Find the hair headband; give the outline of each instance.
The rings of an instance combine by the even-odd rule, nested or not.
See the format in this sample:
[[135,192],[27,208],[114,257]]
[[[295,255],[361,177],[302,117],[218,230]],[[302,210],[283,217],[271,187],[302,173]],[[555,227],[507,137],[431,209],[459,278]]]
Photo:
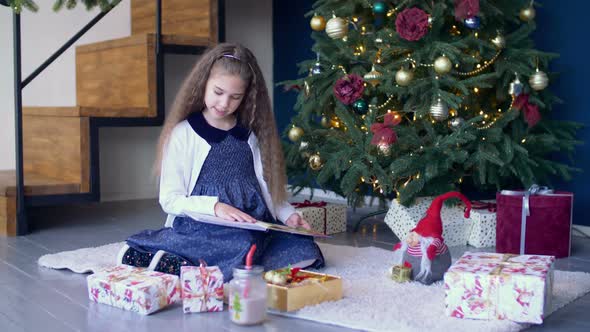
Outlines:
[[232,58],[236,60],[241,61],[241,59],[236,56],[235,56],[231,54],[224,54],[221,56],[225,57]]
[[[231,54],[223,54],[221,57],[231,58],[241,62],[243,61],[238,57]],[[254,70],[249,62],[246,62],[248,65],[253,75],[255,76],[255,74]]]

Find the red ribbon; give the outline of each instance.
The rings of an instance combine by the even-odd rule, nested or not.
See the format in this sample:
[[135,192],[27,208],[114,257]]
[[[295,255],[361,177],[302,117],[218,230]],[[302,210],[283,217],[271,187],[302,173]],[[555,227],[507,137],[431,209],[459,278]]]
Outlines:
[[315,207],[324,207],[328,204],[327,203],[323,201],[317,202],[312,202],[308,200],[304,200],[304,202],[296,203],[292,203],[290,204],[296,208]]
[[299,208],[312,207],[322,208],[324,212],[323,233],[324,234],[326,234],[327,230],[327,208],[326,210],[327,203],[323,201],[317,202],[312,202],[308,200],[304,200],[304,202],[300,203],[291,203],[295,208]]
[[487,202],[477,201],[472,201],[472,209],[475,210],[481,210],[486,209],[491,212],[496,212],[497,208],[497,207],[496,203]]
[[514,100],[513,108],[517,110],[522,111],[525,121],[528,123],[529,127],[533,127],[542,119],[540,114],[538,105],[529,103],[529,94],[521,94]]

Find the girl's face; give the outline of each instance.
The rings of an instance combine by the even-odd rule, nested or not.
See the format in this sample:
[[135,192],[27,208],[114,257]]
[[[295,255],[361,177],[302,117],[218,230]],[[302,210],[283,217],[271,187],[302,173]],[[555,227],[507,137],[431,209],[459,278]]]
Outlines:
[[235,117],[234,113],[242,101],[247,87],[245,82],[238,75],[229,75],[226,71],[218,69],[213,69],[206,85],[205,95],[204,99],[206,108],[204,115],[213,125],[218,124],[233,125]]

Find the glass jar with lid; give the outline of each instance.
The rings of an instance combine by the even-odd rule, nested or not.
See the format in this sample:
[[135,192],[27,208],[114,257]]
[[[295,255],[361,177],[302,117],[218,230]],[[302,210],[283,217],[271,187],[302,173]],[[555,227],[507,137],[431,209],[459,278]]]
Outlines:
[[249,267],[245,266],[240,266],[233,269],[233,278],[229,285],[229,308],[230,318],[234,323],[242,325],[253,325],[262,323],[266,319],[267,299],[267,286],[262,276],[263,271],[263,267],[254,265]]

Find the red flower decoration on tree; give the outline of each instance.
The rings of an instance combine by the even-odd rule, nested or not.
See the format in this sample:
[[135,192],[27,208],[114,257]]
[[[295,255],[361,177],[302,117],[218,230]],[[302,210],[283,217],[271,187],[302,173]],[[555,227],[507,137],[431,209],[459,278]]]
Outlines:
[[349,74],[339,79],[334,86],[333,90],[334,94],[343,104],[348,105],[361,98],[364,90],[364,82],[362,78],[358,75],[354,74]]
[[409,41],[416,41],[422,38],[428,31],[428,14],[419,8],[414,7],[406,9],[397,15],[395,24],[396,26],[396,30],[400,37]]
[[391,145],[397,141],[397,135],[393,128],[401,122],[401,117],[393,113],[386,113],[384,119],[384,123],[373,123],[370,128],[371,131],[374,135],[371,141],[371,145],[380,145],[378,144]]
[[454,4],[455,6],[455,16],[456,20],[461,21],[468,18],[478,15],[479,11],[479,0],[455,0]]
[[514,101],[513,108],[522,112],[525,120],[530,127],[535,126],[541,119],[541,115],[538,109],[538,105],[529,103],[529,95],[523,93],[518,96]]

